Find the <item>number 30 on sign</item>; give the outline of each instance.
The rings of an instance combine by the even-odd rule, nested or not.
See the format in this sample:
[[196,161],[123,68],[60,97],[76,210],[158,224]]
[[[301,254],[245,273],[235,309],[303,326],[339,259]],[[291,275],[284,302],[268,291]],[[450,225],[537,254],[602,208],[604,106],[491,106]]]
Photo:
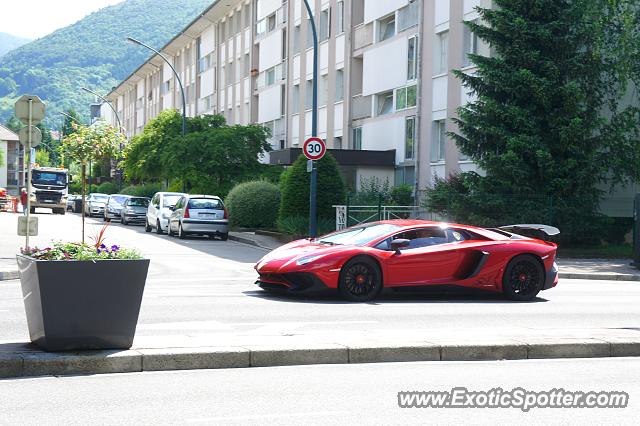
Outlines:
[[319,160],[325,155],[326,151],[326,147],[325,143],[322,139],[315,137],[311,137],[304,142],[303,148],[303,152],[306,157],[310,160]]

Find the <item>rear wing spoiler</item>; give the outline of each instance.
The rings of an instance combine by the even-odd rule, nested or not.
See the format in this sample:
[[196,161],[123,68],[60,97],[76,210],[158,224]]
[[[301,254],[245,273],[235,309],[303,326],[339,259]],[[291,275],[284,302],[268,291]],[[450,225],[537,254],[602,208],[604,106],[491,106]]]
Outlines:
[[554,236],[560,234],[560,229],[548,225],[538,224],[517,224],[515,225],[509,225],[498,227],[499,230],[501,230],[516,234],[521,234],[527,236],[529,236],[547,241],[549,237]]

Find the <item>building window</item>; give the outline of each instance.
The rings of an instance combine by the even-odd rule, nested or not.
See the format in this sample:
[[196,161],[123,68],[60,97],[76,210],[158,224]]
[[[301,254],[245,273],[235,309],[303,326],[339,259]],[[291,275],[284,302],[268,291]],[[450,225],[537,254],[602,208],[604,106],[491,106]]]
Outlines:
[[395,13],[389,16],[378,21],[378,42],[383,41],[389,39],[395,35]]
[[447,72],[448,66],[448,32],[444,31],[436,35],[436,39],[434,67],[434,74],[437,75],[442,74]]
[[336,19],[336,34],[340,34],[344,32],[344,1],[338,1],[336,5],[337,16]]
[[343,101],[344,97],[344,69],[340,69],[336,71],[336,77],[335,98],[335,102]]
[[414,116],[412,117],[408,117],[405,122],[405,159],[415,159],[415,152],[416,130],[416,117]]
[[334,149],[342,149],[342,136],[337,136],[335,137],[334,138]]
[[412,80],[416,79],[417,75],[417,49],[418,51],[417,40],[418,40],[417,35],[408,39],[408,64],[407,79]]
[[362,150],[362,127],[357,127],[353,129],[353,149],[356,150]]
[[250,73],[251,63],[249,54],[245,54],[244,56],[243,65],[243,76],[246,77],[244,78],[249,77]]
[[248,5],[247,4],[244,8],[243,14],[244,16],[244,28],[246,28],[250,26],[251,24],[250,6]]
[[281,85],[281,115],[283,118],[286,114],[286,89],[285,85]]
[[267,24],[268,32],[275,30],[277,21],[276,14],[274,13],[267,18]]
[[311,20],[307,19],[306,35],[306,49],[309,49],[313,47],[313,33]]
[[281,139],[279,142],[279,146],[280,150],[284,150],[285,148],[285,140]]
[[294,55],[300,53],[300,43],[301,31],[301,27],[302,26],[298,25],[294,27],[293,36],[293,53]]
[[412,1],[406,6],[399,10],[398,15],[398,33],[412,27],[418,24],[419,16],[419,6],[418,1]]
[[300,93],[300,86],[301,85],[297,84],[293,86],[292,93],[292,100],[291,111],[294,115],[295,114],[299,113]]
[[[464,47],[463,45],[464,53],[463,62],[463,66],[468,66],[473,65],[468,55],[471,54],[478,54],[478,39],[477,34],[473,33],[465,24],[463,32],[463,38]],[[474,23],[477,23],[477,21],[470,21]]]
[[308,109],[306,110],[312,109],[313,101],[313,80],[307,80],[306,83],[306,90],[305,109]]
[[417,85],[413,85],[407,87],[396,89],[396,94],[395,98],[396,102],[396,111],[416,107],[417,103]]
[[319,41],[321,42],[327,40],[330,36],[330,9],[328,8],[322,11],[321,10],[320,18]]
[[389,114],[393,112],[393,92],[385,92],[376,96],[377,108],[376,107],[377,114],[375,115],[379,116]]
[[327,102],[328,86],[328,75],[322,75],[319,81],[318,94],[318,103],[319,107],[321,107],[326,106]]
[[431,145],[431,162],[442,162],[445,160],[446,126],[445,120],[441,120],[437,121],[434,121],[434,135],[433,142]]
[[275,67],[272,68],[266,71],[266,77],[265,86],[269,86],[275,84],[275,75],[276,75],[275,71]]

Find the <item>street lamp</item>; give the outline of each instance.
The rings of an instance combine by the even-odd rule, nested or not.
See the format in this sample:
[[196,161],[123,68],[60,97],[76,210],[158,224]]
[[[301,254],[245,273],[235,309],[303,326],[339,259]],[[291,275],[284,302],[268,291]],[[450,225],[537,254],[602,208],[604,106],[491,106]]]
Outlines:
[[[82,126],[84,126],[84,124],[76,118],[62,111],[59,111],[60,114],[68,118],[73,121]],[[89,191],[91,191],[91,178],[92,174],[91,165],[91,160],[89,160],[89,168],[88,181]],[[63,124],[63,130],[64,128],[64,122]]]
[[177,71],[167,58],[163,54],[157,50],[131,37],[127,37],[128,42],[142,46],[152,51],[161,57],[167,64],[172,70],[180,87],[181,92],[182,96],[183,109],[182,116],[182,135],[184,136],[186,133],[186,99],[183,86],[180,78]]
[[[318,94],[318,39],[315,19],[310,6],[308,0],[304,0],[307,12],[309,16],[313,38],[313,76],[312,99],[312,137],[317,137]],[[310,184],[310,198],[309,225],[310,237],[315,238],[317,234],[317,171],[315,161],[311,160],[312,166]]]
[[[102,96],[91,90],[85,87],[81,87],[82,90],[89,93],[94,95],[99,98],[111,108],[115,116],[119,126],[119,130],[122,134],[126,136],[122,123],[118,114],[111,102],[110,102]],[[121,172],[118,167],[116,170],[117,175],[116,180],[118,184],[118,189],[121,189],[121,185],[122,181],[121,176]],[[120,151],[122,151],[122,142],[119,147]]]
[[124,133],[124,129],[122,125],[122,123],[116,110],[110,102],[102,96],[91,90],[85,87],[81,87],[81,91],[82,90],[89,93],[94,95],[99,98],[111,108],[114,113],[115,116],[118,123],[119,129],[122,133]]

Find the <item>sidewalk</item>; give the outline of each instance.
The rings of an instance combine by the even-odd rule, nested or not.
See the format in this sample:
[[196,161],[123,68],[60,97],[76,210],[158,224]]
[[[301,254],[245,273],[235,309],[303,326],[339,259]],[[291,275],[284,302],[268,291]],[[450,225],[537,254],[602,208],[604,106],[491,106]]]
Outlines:
[[320,364],[341,364],[387,362],[437,361],[460,361],[524,359],[619,357],[640,356],[640,330],[622,329],[484,329],[481,336],[477,330],[458,329],[435,331],[426,330],[418,336],[415,330],[388,330],[383,333],[370,333],[337,331],[329,333],[303,336],[287,335],[257,336],[223,333],[195,337],[186,335],[159,336],[136,338],[131,350],[116,350],[55,353],[43,352],[33,345],[21,342],[0,342],[0,378],[25,377],[48,375],[120,373],[149,371],[259,367]]
[[[630,265],[631,259],[568,259],[558,258],[557,262],[559,266],[559,278],[569,279],[606,280],[640,281],[640,270],[634,268]],[[253,232],[229,232],[229,238],[230,240],[259,247],[267,251],[272,250],[284,244],[274,237],[265,235],[260,235]],[[0,258],[0,281],[7,280],[19,279],[15,258]]]

